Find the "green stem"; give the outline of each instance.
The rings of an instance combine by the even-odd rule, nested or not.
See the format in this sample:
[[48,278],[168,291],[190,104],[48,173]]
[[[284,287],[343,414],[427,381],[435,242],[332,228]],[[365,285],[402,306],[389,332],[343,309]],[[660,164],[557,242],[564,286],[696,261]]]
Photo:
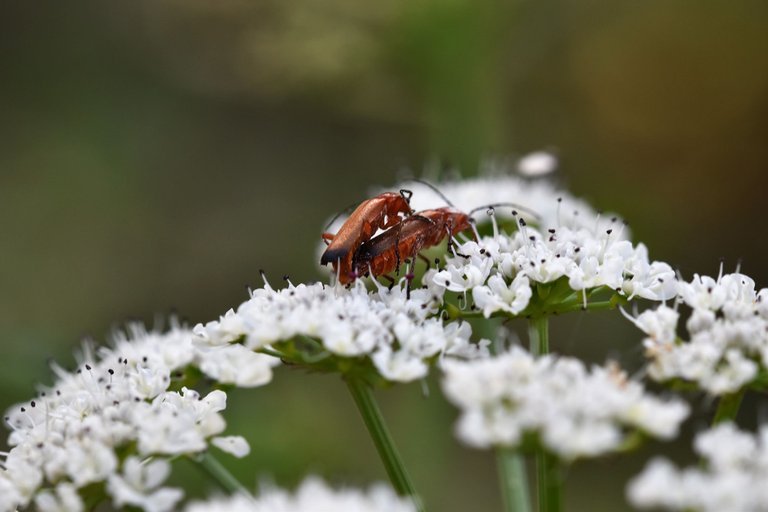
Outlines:
[[257,351],[259,352],[280,359],[282,359],[286,356],[280,352],[271,349],[266,347],[262,347],[262,348]]
[[730,421],[735,421],[740,406],[745,393],[744,389],[731,394],[723,395],[719,400],[718,406],[711,424],[716,425],[723,422]]
[[590,311],[610,309],[614,309],[617,305],[613,302],[609,300],[607,301],[600,301],[587,303],[587,307],[585,309],[582,301],[573,301],[559,305],[552,309],[552,312],[558,314],[576,311]]
[[529,319],[528,327],[529,339],[529,350],[533,356],[541,356],[549,353],[548,330],[548,320],[546,316],[537,316]]
[[537,453],[538,496],[539,498],[539,512],[558,512],[562,510],[562,496],[563,480],[562,469],[558,460],[555,456],[547,453],[540,449]]
[[506,512],[531,512],[531,506],[528,488],[527,473],[525,459],[520,453],[515,450],[510,448],[501,447],[497,449],[497,460],[503,499]]
[[[526,462],[524,455],[515,449],[501,446],[496,448],[496,454],[499,480],[505,512],[531,512],[531,502],[529,492]],[[497,355],[504,350],[503,344],[499,343],[491,348],[492,354]]]
[[413,485],[387,428],[370,386],[365,381],[348,375],[345,379],[350,392],[369,432],[391,482],[396,491],[401,495],[411,497],[414,501],[419,512],[424,512],[424,508]]
[[[545,451],[543,447],[539,447],[536,452],[538,507],[539,512],[557,512],[562,510],[562,471],[558,459]],[[531,354],[538,357],[549,353],[548,318],[544,316],[536,316],[529,319],[528,327],[530,350]]]
[[[561,314],[576,311],[594,311],[611,309],[615,309],[617,305],[613,300],[588,302],[585,310],[582,299],[578,300],[569,300],[555,305],[550,309],[545,310],[545,314]],[[451,308],[448,312],[450,320],[461,319],[485,318],[483,311],[463,311],[456,308]],[[518,315],[511,315],[505,312],[493,312],[489,318],[518,318],[526,316],[526,311]],[[535,313],[540,315],[540,310]]]
[[219,484],[222,489],[232,494],[244,494],[250,497],[250,492],[240,483],[234,475],[209,452],[205,452],[192,458],[202,468]]

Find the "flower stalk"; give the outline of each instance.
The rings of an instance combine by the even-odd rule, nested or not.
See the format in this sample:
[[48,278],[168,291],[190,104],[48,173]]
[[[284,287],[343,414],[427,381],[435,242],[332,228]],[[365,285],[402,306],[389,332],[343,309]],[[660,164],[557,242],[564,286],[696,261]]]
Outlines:
[[200,467],[216,481],[223,490],[231,494],[241,494],[249,496],[249,492],[229,470],[217,459],[209,452],[207,451],[192,458]]
[[546,316],[537,316],[529,319],[528,329],[529,337],[529,350],[532,355],[537,357],[548,354],[549,352],[548,320]]
[[514,449],[500,446],[497,450],[497,459],[504,510],[507,512],[531,512],[531,505],[528,487],[527,471],[524,456]]
[[[531,503],[528,485],[528,476],[525,457],[519,450],[499,445],[496,449],[497,462],[501,493],[505,512],[531,512]],[[498,349],[493,351],[498,354]]]
[[382,414],[374,397],[372,389],[363,379],[348,375],[345,379],[349,390],[367,428],[392,484],[398,494],[412,498],[419,512],[425,511],[387,427]]
[[562,501],[563,473],[562,468],[557,457],[545,452],[541,448],[537,454],[538,498],[539,496],[539,512],[558,512],[562,510]]
[[718,404],[712,423],[713,426],[729,421],[735,422],[739,409],[745,393],[744,388],[738,391],[730,394],[723,395],[719,400]]
[[[558,458],[546,452],[543,447],[539,447],[536,452],[535,461],[536,459],[538,507],[539,512],[559,512],[562,508],[562,470]],[[548,317],[543,315],[530,318],[528,326],[530,353],[535,356],[541,356],[549,354]]]

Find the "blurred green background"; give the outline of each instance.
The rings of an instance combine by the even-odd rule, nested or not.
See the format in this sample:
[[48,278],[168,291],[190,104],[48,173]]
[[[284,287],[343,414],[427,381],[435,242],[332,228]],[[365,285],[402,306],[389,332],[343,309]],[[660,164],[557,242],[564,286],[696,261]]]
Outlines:
[[[562,164],[557,180],[599,208],[617,210],[629,219],[636,239],[648,243],[652,257],[669,261],[689,277],[694,272],[716,274],[721,256],[731,271],[737,263],[762,286],[768,284],[765,202],[768,162],[768,3],[761,1],[710,2],[654,0],[641,2],[581,1],[422,0],[373,3],[352,1],[139,0],[131,2],[3,2],[0,8],[0,384],[2,408],[30,397],[37,382],[50,382],[49,358],[72,365],[72,352],[84,335],[101,340],[132,317],[151,323],[174,311],[192,323],[213,319],[246,298],[245,285],[259,285],[258,268],[264,268],[275,284],[286,273],[296,282],[317,279],[316,248],[325,219],[368,194],[371,186],[391,184],[404,169],[419,171],[429,162],[459,166],[470,176],[483,156],[509,157],[548,147],[558,152]],[[386,477],[340,380],[281,369],[270,386],[232,395],[228,412],[232,432],[245,432],[255,449],[249,459],[232,464],[247,485],[268,474],[279,484],[291,485],[313,471],[334,481],[362,485]],[[432,511],[500,510],[492,455],[459,447],[451,435],[455,415],[430,380],[431,397],[425,400],[419,383],[379,393],[402,452]],[[598,362],[614,357],[634,370],[641,368],[640,335],[613,311],[557,319],[552,342],[556,350]],[[572,469],[567,489],[569,510],[624,510],[623,485],[652,452],[686,451],[655,443],[634,457],[581,464]],[[765,406],[751,401],[741,415],[750,422],[765,414]],[[194,483],[199,476],[190,469],[181,478]],[[696,417],[688,429],[700,428],[707,418]]]

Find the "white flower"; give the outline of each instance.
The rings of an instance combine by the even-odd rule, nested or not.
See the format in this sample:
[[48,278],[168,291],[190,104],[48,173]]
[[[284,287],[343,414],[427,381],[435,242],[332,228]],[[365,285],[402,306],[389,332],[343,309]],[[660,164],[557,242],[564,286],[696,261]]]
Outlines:
[[761,297],[768,294],[768,290],[755,291],[754,280],[742,274],[729,274],[714,278],[696,274],[691,282],[681,282],[677,284],[680,300],[691,309],[686,325],[688,334],[679,339],[676,332],[679,315],[677,311],[663,305],[653,310],[649,310],[630,320],[649,336],[644,341],[646,356],[650,359],[649,374],[658,381],[680,379],[694,383],[711,394],[720,395],[737,392],[754,381],[762,369],[768,368],[768,316]]
[[223,431],[226,426],[223,419],[218,413],[226,407],[226,394],[218,389],[201,399],[197,392],[183,388],[181,393],[167,392],[156,397],[151,404],[137,404],[133,411],[135,423],[144,423],[138,434],[138,452],[145,456],[153,454],[164,454],[173,455],[199,452],[206,449],[208,438]]
[[756,454],[759,454],[758,448],[765,449],[759,446],[759,440],[751,433],[739,431],[733,423],[728,422],[710,430],[703,432],[696,436],[694,447],[698,454],[705,458],[714,470],[727,470],[731,467],[738,467],[753,460]]
[[247,441],[242,436],[220,436],[212,439],[211,443],[218,448],[238,458],[246,457],[250,452],[250,447]]
[[675,310],[662,304],[661,306],[653,310],[647,310],[642,313],[636,318],[628,317],[633,323],[649,337],[646,344],[648,348],[660,346],[666,347],[672,345],[675,341],[677,337],[676,330],[679,317],[679,313]]
[[462,441],[476,447],[517,446],[526,433],[536,433],[547,449],[567,460],[583,457],[593,457],[619,449],[629,431],[638,430],[654,437],[668,439],[676,435],[679,425],[688,413],[688,405],[676,400],[660,400],[646,393],[638,382],[630,380],[614,365],[587,370],[577,359],[547,356],[536,359],[521,348],[515,347],[508,352],[495,357],[466,362],[446,360],[441,364],[444,371],[443,388],[448,398],[462,410],[456,433]]
[[466,343],[471,335],[471,327],[469,323],[459,321],[450,323],[445,326],[446,346],[443,354],[446,356],[454,356],[459,358],[468,359],[483,358],[489,356],[489,350],[490,340],[482,339],[475,343]]
[[241,316],[236,314],[234,310],[230,309],[216,321],[211,321],[204,325],[199,324],[194,327],[193,331],[196,336],[203,339],[207,345],[214,345],[228,344],[233,342],[240,337],[244,329],[243,320]]
[[39,449],[39,443],[33,446],[25,445],[21,447],[13,448],[7,453],[5,463],[0,465],[0,473],[3,477],[0,481],[0,489],[4,487],[9,488],[9,501],[19,500],[21,504],[27,504],[44,481],[44,475],[40,466],[44,455]]
[[239,387],[254,387],[264,385],[272,380],[272,368],[276,365],[280,364],[280,360],[274,357],[256,353],[239,344],[231,344],[232,345],[215,346],[207,348],[200,346],[200,352],[206,355],[200,362],[200,370],[210,377],[223,384],[233,384]]
[[634,253],[624,267],[624,273],[632,276],[624,281],[622,287],[623,292],[631,299],[637,296],[650,300],[661,301],[672,299],[678,292],[678,284],[675,273],[669,264],[657,261],[649,262],[647,248],[640,242],[635,249]]
[[655,458],[647,466],[642,475],[631,482],[627,491],[629,501],[634,505],[640,507],[656,507],[665,506],[673,510],[684,510],[688,506],[685,502],[685,497],[691,493],[693,485],[698,484],[693,478],[687,478],[685,482],[678,475],[674,466],[664,459]]
[[67,483],[63,483],[56,486],[53,491],[47,490],[40,493],[35,497],[35,505],[40,512],[80,512],[84,510],[84,504],[77,491],[74,485]]
[[517,166],[518,172],[522,175],[530,177],[537,177],[552,173],[557,168],[558,162],[557,158],[554,154],[544,151],[538,151],[526,155],[517,162]]
[[678,284],[678,293],[685,303],[694,309],[705,309],[713,311],[720,310],[726,299],[726,292],[725,288],[719,285],[718,281],[708,276],[701,276],[695,273],[693,280],[689,283],[682,281]]
[[715,311],[701,308],[699,309],[694,309],[686,323],[686,327],[689,333],[694,334],[709,329],[713,327],[717,319]]
[[13,481],[8,478],[4,469],[0,469],[0,510],[8,510],[12,511],[17,509],[21,504],[26,502],[17,488]]
[[118,462],[113,447],[90,439],[84,438],[76,441],[72,439],[64,448],[64,455],[66,463],[66,473],[78,488],[96,482],[105,480],[117,467]]
[[753,279],[743,274],[737,273],[724,275],[720,280],[720,284],[726,291],[726,299],[722,309],[726,317],[732,320],[743,318],[756,313],[757,292],[755,290],[755,283]]
[[108,490],[113,499],[115,506],[131,505],[139,507],[147,512],[163,512],[173,509],[178,501],[183,497],[183,493],[180,489],[159,487],[167,478],[170,472],[170,464],[165,460],[157,460],[142,462],[138,457],[128,457],[123,465],[123,475],[115,474],[111,475],[108,481]]
[[594,231],[583,227],[576,230],[566,227],[543,230],[521,224],[520,230],[508,235],[504,233],[459,245],[456,256],[447,256],[444,268],[430,277],[433,285],[442,286],[451,291],[464,292],[471,291],[474,306],[480,309],[486,317],[497,311],[504,311],[512,315],[522,314],[532,300],[534,286],[565,279],[572,290],[583,298],[585,307],[587,290],[605,287],[630,299],[638,297],[654,300],[668,300],[677,293],[677,285],[672,267],[662,262],[650,262],[644,245],[633,246],[629,241],[623,239],[622,225],[614,220],[613,227],[602,231]]
[[393,381],[406,382],[422,378],[428,371],[428,366],[421,358],[415,357],[408,352],[400,351],[395,352],[388,346],[383,346],[372,355],[372,360],[381,375],[386,379]]
[[715,312],[721,310],[728,319],[734,320],[754,314],[757,309],[758,294],[755,289],[755,284],[753,279],[743,274],[737,273],[722,275],[716,281],[713,277],[695,275],[691,283],[679,282],[679,294],[686,304],[695,310],[703,309]]
[[[125,449],[134,446],[142,456],[154,456],[157,462],[163,461],[163,456],[200,452],[208,449],[212,438],[224,430],[225,424],[220,412],[226,407],[226,394],[215,390],[202,399],[195,390],[169,391],[173,375],[189,366],[205,366],[210,372],[224,375],[230,369],[217,350],[198,351],[192,343],[192,332],[175,325],[166,333],[150,332],[137,325],[131,325],[127,334],[118,334],[111,347],[102,347],[95,351],[87,344],[77,370],[71,373],[57,366],[53,367],[57,379],[52,387],[42,390],[35,399],[13,407],[7,412],[5,422],[12,430],[8,440],[10,450],[0,462],[0,511],[35,502],[38,509],[78,509],[72,492],[94,483],[113,482],[107,490],[124,493],[118,482],[128,482],[132,475],[117,476]],[[140,505],[150,509],[169,494],[164,492]],[[229,363],[243,369],[250,368],[252,363],[245,357],[238,361]],[[262,384],[269,378],[262,372],[258,377],[244,373],[251,384],[256,377]],[[124,465],[124,472],[133,466]]]
[[501,310],[514,314],[519,314],[527,307],[532,295],[529,279],[525,274],[519,274],[508,286],[501,275],[497,274],[489,278],[486,286],[478,286],[472,289],[472,296],[476,305],[487,319],[493,312]]
[[630,482],[627,491],[629,501],[637,507],[704,512],[737,511],[752,512],[768,510],[768,490],[764,484],[768,476],[768,427],[763,426],[757,435],[737,430],[732,423],[724,423],[698,435],[694,444],[696,452],[705,460],[704,464],[685,469],[679,470],[666,460],[658,458],[650,462],[642,473]]
[[307,478],[294,494],[275,488],[267,488],[257,497],[238,495],[227,498],[212,499],[205,502],[194,502],[186,508],[186,512],[416,512],[416,507],[409,499],[399,497],[389,488],[382,485],[375,486],[366,492],[354,489],[332,490],[319,478]]
[[[407,292],[402,282],[390,290],[381,286],[371,293],[359,280],[349,288],[319,284],[290,286],[277,291],[268,286],[254,291],[251,298],[236,309],[237,320],[229,318],[227,332],[222,334],[223,327],[218,321],[195,327],[196,345],[203,351],[205,347],[220,347],[223,339],[244,339],[244,348],[258,350],[283,341],[306,338],[316,339],[325,351],[340,357],[369,357],[381,375],[390,380],[407,381],[423,378],[428,373],[428,361],[436,356],[449,355],[467,357],[474,353],[480,354],[469,340],[471,331],[468,325],[459,329],[435,317],[436,306],[442,301],[433,289],[415,289],[411,293],[410,299],[406,299]],[[242,331],[230,331],[233,325],[241,326]]]
[[569,285],[575,290],[582,290],[602,286],[606,286],[612,289],[621,289],[624,279],[625,267],[628,261],[632,261],[633,249],[630,243],[624,240],[615,240],[611,233],[591,235],[583,232],[580,238],[580,253],[573,257],[573,265],[566,274],[569,278]]
[[432,278],[434,284],[455,292],[463,292],[483,284],[490,274],[494,261],[487,256],[485,250],[481,251],[482,247],[471,240],[461,246],[461,253],[469,257],[458,256],[453,259],[453,264],[447,266],[442,270],[436,272]]

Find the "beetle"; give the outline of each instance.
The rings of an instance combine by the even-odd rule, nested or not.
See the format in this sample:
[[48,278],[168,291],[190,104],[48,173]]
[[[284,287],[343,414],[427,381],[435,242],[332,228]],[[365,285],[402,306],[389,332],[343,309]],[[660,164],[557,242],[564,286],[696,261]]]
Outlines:
[[[444,207],[417,212],[404,219],[400,223],[381,234],[363,243],[355,253],[352,266],[353,271],[348,282],[360,275],[382,276],[394,284],[394,279],[387,275],[394,271],[398,271],[402,260],[415,264],[415,257],[423,258],[429,268],[429,261],[419,254],[423,249],[437,245],[447,238],[450,248],[454,236],[473,227],[472,213],[485,208],[492,214],[494,207],[511,206],[526,211],[536,217],[535,213],[527,209],[511,203],[497,203],[476,208],[466,213],[454,207]],[[410,288],[410,281],[413,277],[411,266],[406,277]],[[518,211],[512,210],[513,216],[518,217]],[[520,225],[524,225],[524,220],[519,218]],[[477,233],[473,232],[473,237],[477,240]]]
[[373,277],[384,276],[399,269],[402,260],[416,258],[423,249],[437,245],[447,236],[449,240],[457,234],[471,228],[471,219],[469,215],[453,207],[443,207],[418,212],[404,219],[396,226],[362,244],[356,252],[353,259],[354,276],[368,273]]
[[320,259],[321,266],[331,263],[342,284],[350,283],[356,276],[353,265],[355,254],[362,244],[370,240],[378,230],[390,228],[401,222],[400,214],[407,218],[412,212],[410,205],[411,191],[403,189],[398,192],[386,192],[366,200],[359,204],[335,235],[330,233],[324,233],[320,236],[329,244]]

